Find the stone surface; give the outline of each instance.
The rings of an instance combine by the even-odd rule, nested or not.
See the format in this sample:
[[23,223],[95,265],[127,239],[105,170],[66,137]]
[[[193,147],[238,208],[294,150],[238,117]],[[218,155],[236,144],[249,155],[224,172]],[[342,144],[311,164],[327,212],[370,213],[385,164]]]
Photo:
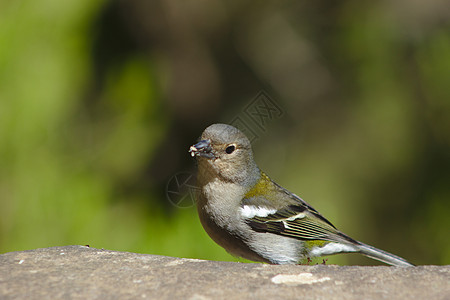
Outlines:
[[66,246],[7,253],[0,256],[0,299],[190,299],[194,300],[211,299],[327,299],[450,299],[450,266],[421,266],[410,268],[344,266],[325,265],[305,266],[284,266],[207,261],[103,250],[81,246]]

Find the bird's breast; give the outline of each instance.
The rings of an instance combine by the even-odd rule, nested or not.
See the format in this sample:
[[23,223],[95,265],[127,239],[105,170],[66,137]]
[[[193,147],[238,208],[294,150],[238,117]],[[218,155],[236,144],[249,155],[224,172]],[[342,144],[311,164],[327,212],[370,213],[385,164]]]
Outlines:
[[217,179],[209,182],[202,187],[201,191],[203,199],[199,203],[206,212],[211,215],[218,225],[222,227],[229,227],[239,216],[239,209],[243,196],[246,192],[244,188],[236,184],[222,181]]

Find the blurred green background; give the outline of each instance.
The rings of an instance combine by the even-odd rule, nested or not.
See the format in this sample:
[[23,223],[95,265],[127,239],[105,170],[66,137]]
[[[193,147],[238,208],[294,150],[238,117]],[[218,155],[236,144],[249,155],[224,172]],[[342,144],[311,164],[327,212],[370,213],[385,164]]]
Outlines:
[[[19,1],[3,0],[0,6],[0,252],[74,244],[125,251],[217,260],[235,260],[209,238],[200,226],[194,206],[180,208],[169,201],[167,185],[180,172],[193,173],[195,164],[186,151],[207,125],[218,122],[226,122],[245,115],[245,107],[264,89],[283,111],[282,116],[272,119],[261,129],[249,119],[243,119],[258,135],[253,144],[256,159],[261,168],[280,184],[301,196],[344,232],[357,239],[406,258],[415,264],[450,264],[450,18],[446,0],[414,1],[310,1],[140,0]],[[357,255],[342,255],[329,258],[331,264],[379,264]]]

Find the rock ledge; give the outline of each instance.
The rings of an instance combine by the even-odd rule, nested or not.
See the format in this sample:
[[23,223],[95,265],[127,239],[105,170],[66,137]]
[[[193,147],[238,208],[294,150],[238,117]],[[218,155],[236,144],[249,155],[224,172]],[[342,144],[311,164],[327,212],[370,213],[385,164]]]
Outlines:
[[409,268],[400,268],[380,266],[374,267],[322,265],[310,266],[279,266],[275,265],[209,261],[103,250],[81,246],[66,246],[7,253],[0,255],[0,299],[155,299],[243,299],[247,298],[264,299],[366,299],[450,299],[450,266],[421,266]]

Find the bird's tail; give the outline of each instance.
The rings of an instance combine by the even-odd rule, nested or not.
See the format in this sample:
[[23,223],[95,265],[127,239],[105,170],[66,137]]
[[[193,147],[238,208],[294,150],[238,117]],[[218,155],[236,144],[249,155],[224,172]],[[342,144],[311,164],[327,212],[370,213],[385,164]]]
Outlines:
[[373,259],[378,260],[387,264],[395,266],[404,267],[406,267],[415,266],[404,259],[400,257],[382,250],[376,248],[366,244],[359,242],[358,249],[360,253],[364,255]]

